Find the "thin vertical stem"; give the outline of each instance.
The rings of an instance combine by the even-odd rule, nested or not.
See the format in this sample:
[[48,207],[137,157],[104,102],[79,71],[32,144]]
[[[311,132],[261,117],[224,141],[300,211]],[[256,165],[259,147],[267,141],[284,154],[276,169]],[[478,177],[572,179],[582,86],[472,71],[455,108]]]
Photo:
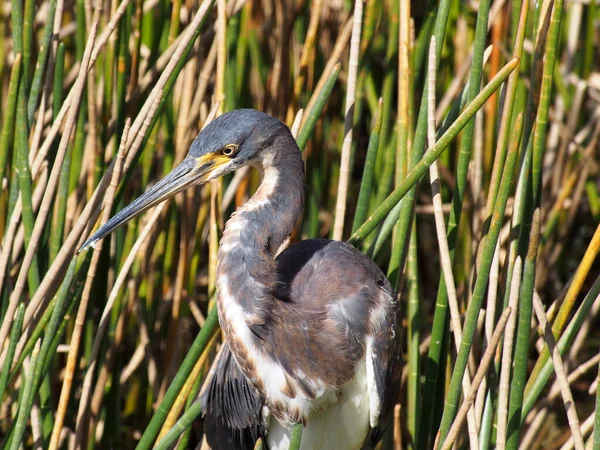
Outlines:
[[346,91],[345,110],[344,137],[340,165],[340,174],[338,186],[333,234],[333,240],[341,240],[343,236],[344,223],[349,182],[350,172],[350,165],[352,145],[355,100],[360,48],[360,40],[362,24],[363,0],[356,0],[354,7],[353,25],[349,61],[348,85]]
[[584,450],[585,446],[573,397],[569,385],[563,361],[557,346],[550,326],[548,323],[544,307],[539,297],[533,295],[533,305],[539,324],[543,331],[545,340],[551,354],[558,383],[560,388],[568,418],[569,425],[571,429],[574,445],[577,450]]
[[521,257],[519,255],[515,262],[510,288],[509,299],[509,305],[512,310],[506,329],[502,351],[502,362],[499,386],[498,401],[498,408],[497,431],[496,446],[498,450],[504,450],[506,446],[506,429],[508,413],[509,387],[512,364],[512,354],[514,337],[516,326],[517,314],[519,303],[519,291],[521,279],[522,263]]

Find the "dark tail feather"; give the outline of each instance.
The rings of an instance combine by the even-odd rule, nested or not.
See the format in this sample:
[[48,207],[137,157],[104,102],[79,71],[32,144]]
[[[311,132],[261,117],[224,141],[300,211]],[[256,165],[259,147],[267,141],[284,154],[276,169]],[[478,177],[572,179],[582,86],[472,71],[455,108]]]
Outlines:
[[253,450],[255,443],[259,438],[263,437],[263,448],[267,448],[265,439],[266,433],[261,420],[261,413],[264,402],[257,390],[253,387],[240,370],[231,353],[227,344],[225,343],[217,362],[216,370],[205,393],[201,398],[204,417],[204,431],[208,443],[213,450]]

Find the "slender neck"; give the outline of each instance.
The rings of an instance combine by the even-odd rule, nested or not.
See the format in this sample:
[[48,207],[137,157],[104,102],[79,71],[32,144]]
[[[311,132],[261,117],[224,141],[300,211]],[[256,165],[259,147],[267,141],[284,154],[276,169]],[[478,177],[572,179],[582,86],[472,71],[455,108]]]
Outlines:
[[262,183],[250,200],[236,211],[226,225],[218,255],[217,278],[218,283],[221,321],[226,320],[223,313],[225,295],[227,302],[233,302],[241,307],[247,317],[263,318],[268,315],[276,288],[277,274],[274,258],[277,251],[290,235],[303,210],[304,190],[304,168],[302,159],[298,148],[291,136],[283,137],[257,159],[256,166],[262,174]]

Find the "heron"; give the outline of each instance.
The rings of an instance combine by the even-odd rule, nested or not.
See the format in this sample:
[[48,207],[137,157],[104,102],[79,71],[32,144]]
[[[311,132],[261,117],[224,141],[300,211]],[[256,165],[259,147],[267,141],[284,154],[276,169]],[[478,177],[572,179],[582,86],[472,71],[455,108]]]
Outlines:
[[246,166],[259,170],[262,181],[252,197],[232,214],[224,227],[217,257],[217,310],[224,341],[215,365],[215,371],[202,395],[205,437],[211,449],[252,449],[259,437],[270,450],[288,449],[293,425],[303,424],[301,448],[308,450],[333,450],[372,449],[382,437],[399,397],[401,363],[399,302],[391,284],[376,263],[354,247],[344,242],[324,239],[303,240],[278,253],[303,215],[304,195],[304,165],[300,150],[288,127],[278,119],[253,109],[238,109],[219,116],[201,131],[192,143],[188,155],[171,172],[111,218],[84,243],[83,250],[144,211],[190,187],[201,184]]

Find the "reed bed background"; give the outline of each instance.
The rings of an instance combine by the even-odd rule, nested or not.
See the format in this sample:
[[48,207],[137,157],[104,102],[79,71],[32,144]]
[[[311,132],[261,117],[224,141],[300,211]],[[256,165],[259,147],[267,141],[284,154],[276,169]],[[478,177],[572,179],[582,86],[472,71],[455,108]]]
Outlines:
[[178,195],[174,201],[150,211],[85,253],[75,253],[92,230],[170,170],[185,154],[197,132],[218,114],[241,107],[260,109],[285,121],[294,131],[306,163],[306,211],[291,240],[320,237],[348,240],[377,261],[399,291],[403,312],[405,364],[401,400],[380,448],[600,449],[600,408],[596,407],[598,395],[600,282],[600,177],[598,172],[600,127],[600,5],[595,0],[495,1],[323,0],[14,0],[2,3],[0,30],[1,125],[0,156],[0,318],[0,433],[3,449],[116,448],[202,448],[202,422],[197,398],[221,342],[214,302],[216,252],[225,220],[258,187],[258,174],[246,171]]

